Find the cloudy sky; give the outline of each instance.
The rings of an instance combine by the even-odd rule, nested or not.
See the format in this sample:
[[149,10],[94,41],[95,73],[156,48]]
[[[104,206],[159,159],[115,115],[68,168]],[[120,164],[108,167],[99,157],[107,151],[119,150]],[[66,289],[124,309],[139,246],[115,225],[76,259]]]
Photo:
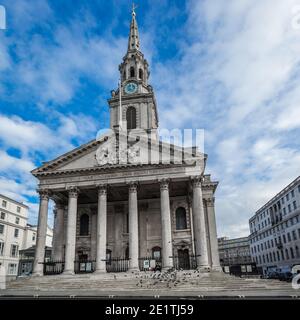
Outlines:
[[[220,182],[216,197],[216,211],[219,236],[235,237],[249,235],[248,219],[263,204],[300,174],[300,0],[152,0],[140,1],[137,11],[142,50],[150,63],[151,75],[150,81],[156,91],[161,128],[205,128],[205,152],[209,154],[207,172],[212,173],[212,178]],[[77,146],[94,138],[98,130],[109,126],[108,106],[106,100],[118,83],[118,66],[127,49],[131,1],[125,0],[76,0],[0,0],[0,4],[6,7],[7,29],[0,32],[0,192],[30,205],[30,223],[37,223],[38,200],[36,193],[36,180],[29,173],[33,168]],[[49,224],[54,220],[50,213]]]

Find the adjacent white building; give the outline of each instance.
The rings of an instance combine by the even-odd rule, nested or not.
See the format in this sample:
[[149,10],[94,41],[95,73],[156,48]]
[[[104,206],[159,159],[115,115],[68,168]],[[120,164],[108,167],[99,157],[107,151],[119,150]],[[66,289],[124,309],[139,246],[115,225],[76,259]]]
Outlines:
[[300,264],[300,176],[292,182],[275,196],[256,212],[254,216],[249,220],[250,232],[250,247],[252,259],[261,268],[265,274],[271,271],[288,271],[296,264]]
[[[37,226],[28,225],[28,207],[24,204],[9,198],[1,194],[0,195],[0,263],[5,267],[7,278],[13,278],[17,275],[19,260],[19,250],[30,248],[36,244],[37,232]],[[52,245],[52,230],[48,225],[47,229],[46,246],[51,247]]]

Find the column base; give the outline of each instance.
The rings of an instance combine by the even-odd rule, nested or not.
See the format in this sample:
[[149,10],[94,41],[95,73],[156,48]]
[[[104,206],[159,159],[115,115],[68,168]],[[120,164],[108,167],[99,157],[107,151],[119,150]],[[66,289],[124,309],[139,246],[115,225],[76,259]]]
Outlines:
[[64,275],[63,276],[65,275],[67,276],[71,275],[75,275],[75,272],[71,270],[67,270],[63,271],[64,272],[60,275]]
[[223,272],[223,270],[221,266],[213,266],[211,269],[211,271],[216,272]]
[[203,266],[198,266],[197,269],[198,271],[203,273],[207,273],[211,272],[211,267],[207,265]]

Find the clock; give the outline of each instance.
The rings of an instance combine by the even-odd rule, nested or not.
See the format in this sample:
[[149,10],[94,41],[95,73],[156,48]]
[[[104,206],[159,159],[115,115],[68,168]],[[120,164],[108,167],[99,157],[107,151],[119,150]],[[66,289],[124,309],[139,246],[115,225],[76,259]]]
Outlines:
[[130,94],[134,93],[136,92],[138,87],[136,83],[132,82],[130,82],[126,84],[125,89],[125,93]]

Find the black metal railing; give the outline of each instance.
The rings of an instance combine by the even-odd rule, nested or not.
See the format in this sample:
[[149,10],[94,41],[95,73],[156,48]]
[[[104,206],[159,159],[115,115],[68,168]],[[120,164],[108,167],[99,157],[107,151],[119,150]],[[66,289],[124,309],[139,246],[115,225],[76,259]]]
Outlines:
[[140,257],[139,260],[139,267],[140,271],[147,271],[160,270],[162,266],[162,262],[161,258],[145,257]]
[[111,258],[107,260],[106,261],[106,271],[109,272],[124,272],[128,271],[129,267],[129,259],[123,258]]
[[196,269],[197,267],[197,256],[195,255],[190,255],[188,256],[173,256],[173,264],[175,269],[178,270],[182,269],[185,270]]
[[64,270],[64,266],[65,262],[60,260],[56,261],[53,261],[49,260],[50,261],[45,261],[43,264],[43,269],[44,275],[52,275],[61,274]]
[[75,260],[74,263],[74,272],[78,274],[79,273],[91,273],[95,271],[96,260]]

